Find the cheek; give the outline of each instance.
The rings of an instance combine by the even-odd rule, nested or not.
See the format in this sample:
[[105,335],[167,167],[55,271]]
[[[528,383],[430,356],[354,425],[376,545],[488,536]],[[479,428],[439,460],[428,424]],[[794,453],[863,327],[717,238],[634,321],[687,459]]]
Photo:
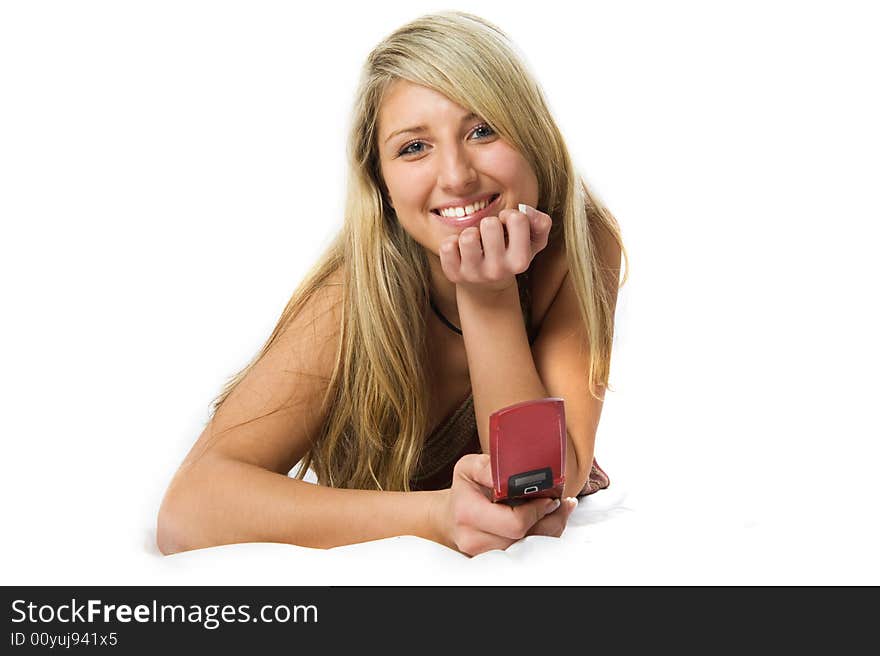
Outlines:
[[400,207],[419,207],[425,203],[432,186],[430,173],[424,168],[412,167],[405,174],[393,175],[386,179],[386,184],[392,198],[396,198]]
[[504,146],[486,153],[482,168],[486,171],[491,173],[492,177],[503,183],[511,186],[520,187],[527,184],[534,177],[527,162],[514,150]]

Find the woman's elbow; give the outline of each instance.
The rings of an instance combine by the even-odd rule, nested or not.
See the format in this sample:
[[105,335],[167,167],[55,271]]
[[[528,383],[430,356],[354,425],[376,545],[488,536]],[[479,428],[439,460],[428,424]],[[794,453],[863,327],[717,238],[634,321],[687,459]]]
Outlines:
[[156,528],[156,544],[160,552],[165,556],[188,550],[179,520],[179,514],[176,510],[170,492],[165,495],[158,513]]

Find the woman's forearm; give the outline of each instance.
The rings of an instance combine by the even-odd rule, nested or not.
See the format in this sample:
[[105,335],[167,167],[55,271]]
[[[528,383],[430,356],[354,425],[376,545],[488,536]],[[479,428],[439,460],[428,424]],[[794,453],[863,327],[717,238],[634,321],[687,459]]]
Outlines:
[[[547,397],[548,392],[536,368],[522,314],[516,283],[502,292],[474,291],[459,284],[456,291],[458,308],[466,350],[478,432],[483,453],[489,453],[489,416],[496,410],[519,402]],[[584,485],[571,439],[567,435],[566,473],[565,495],[572,496]]]
[[456,290],[458,309],[465,344],[478,431],[483,453],[489,453],[489,415],[498,409],[523,401],[545,397],[547,392],[535,366],[521,309],[516,283],[502,292],[471,291],[459,284]]
[[207,456],[181,473],[169,489],[159,513],[157,539],[160,550],[166,554],[218,545],[248,542],[278,542],[318,548],[326,548],[401,535],[413,535],[447,544],[435,527],[434,511],[445,491],[405,492],[390,492],[328,488],[269,471],[252,464],[221,457]]

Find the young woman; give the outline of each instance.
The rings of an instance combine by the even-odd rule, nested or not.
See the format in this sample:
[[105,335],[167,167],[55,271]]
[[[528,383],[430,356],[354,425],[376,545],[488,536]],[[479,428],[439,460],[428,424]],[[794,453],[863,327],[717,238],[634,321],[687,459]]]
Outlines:
[[[487,21],[463,12],[441,12],[419,18],[388,36],[367,58],[357,93],[349,140],[349,176],[344,227],[291,298],[270,338],[252,362],[231,379],[214,403],[212,417],[168,488],[158,518],[158,545],[164,554],[228,543],[267,541],[326,548],[398,535],[418,535],[471,555],[506,547],[529,534],[560,536],[578,497],[608,485],[592,454],[609,370],[615,304],[625,252],[616,222],[579,177],[541,92],[504,33]],[[567,436],[565,500],[536,499],[515,507],[492,503],[488,440],[489,414],[503,406],[550,396],[564,398]],[[301,480],[311,467],[319,484]],[[296,478],[287,475],[298,462]]]

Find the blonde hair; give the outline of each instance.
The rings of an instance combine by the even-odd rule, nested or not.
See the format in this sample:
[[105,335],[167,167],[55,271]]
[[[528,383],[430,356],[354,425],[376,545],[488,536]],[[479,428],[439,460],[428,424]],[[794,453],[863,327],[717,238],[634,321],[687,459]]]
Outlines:
[[212,417],[232,391],[333,273],[342,270],[343,295],[338,355],[321,409],[327,419],[295,475],[300,479],[312,467],[321,484],[338,487],[408,491],[422,451],[428,419],[426,319],[430,274],[425,250],[399,225],[378,167],[378,115],[385,91],[398,78],[434,89],[477,114],[524,156],[536,174],[539,186],[538,208],[555,219],[550,239],[564,238],[570,276],[588,332],[589,370],[585,374],[591,395],[608,383],[613,330],[614,296],[598,258],[597,237],[599,229],[610,233],[626,257],[618,227],[612,215],[597,200],[577,173],[540,89],[507,36],[490,22],[465,12],[445,11],[420,17],[393,32],[371,51],[362,70],[351,117],[348,145],[348,180],[343,227],[291,297],[268,341],[248,366],[231,378],[213,404]]

